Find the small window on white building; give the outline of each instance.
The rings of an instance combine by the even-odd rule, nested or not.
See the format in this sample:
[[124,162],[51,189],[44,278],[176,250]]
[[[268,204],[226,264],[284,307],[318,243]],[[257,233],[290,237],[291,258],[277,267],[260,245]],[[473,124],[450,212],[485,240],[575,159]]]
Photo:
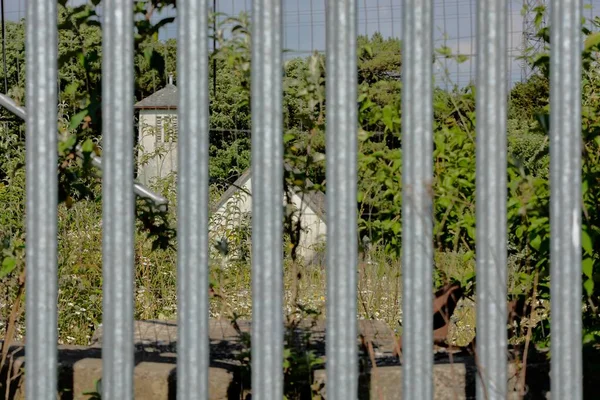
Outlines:
[[156,143],[162,143],[163,139],[163,126],[162,117],[157,115],[156,119],[156,123],[155,130],[156,130],[155,135]]

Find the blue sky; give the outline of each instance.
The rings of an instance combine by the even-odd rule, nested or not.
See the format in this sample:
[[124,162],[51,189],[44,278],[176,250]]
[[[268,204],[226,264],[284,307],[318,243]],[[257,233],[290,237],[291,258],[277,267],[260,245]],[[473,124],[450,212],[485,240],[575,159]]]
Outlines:
[[[326,0],[282,0],[284,16],[284,47],[291,50],[297,55],[306,55],[315,50],[325,50],[325,8]],[[476,0],[434,0],[434,30],[436,46],[447,45],[455,52],[476,56],[475,30],[476,16]],[[384,36],[400,37],[402,28],[402,14],[403,0],[357,0],[359,17],[358,30],[360,34],[372,34],[379,31]],[[523,42],[522,28],[523,20],[521,13],[523,0],[509,0],[510,11],[509,24],[509,55],[511,59],[509,66],[509,75],[512,82],[521,80],[523,76],[523,69],[516,58],[520,53]],[[463,85],[475,76],[475,61],[471,60],[459,65],[453,62],[446,62],[437,66],[436,75],[441,76],[447,68],[451,81]],[[252,0],[217,0],[217,11],[234,16],[243,11],[251,11]],[[7,19],[14,20],[25,17],[26,0],[5,0],[5,13]],[[583,11],[586,17],[600,15],[600,0],[583,0],[584,4],[588,4],[592,7]],[[177,29],[176,22],[162,30],[161,38],[176,37]],[[176,16],[176,11],[173,9],[166,12],[169,16]],[[70,0],[79,3],[86,0]]]

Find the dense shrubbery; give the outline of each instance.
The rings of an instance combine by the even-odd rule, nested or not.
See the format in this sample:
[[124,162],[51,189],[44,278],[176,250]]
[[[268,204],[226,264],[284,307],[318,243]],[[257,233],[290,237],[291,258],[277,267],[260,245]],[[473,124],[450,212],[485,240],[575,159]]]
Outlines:
[[[72,9],[61,9],[61,84],[60,165],[61,198],[60,219],[61,339],[83,343],[94,325],[101,321],[100,253],[101,217],[98,197],[99,180],[90,174],[87,167],[68,158],[77,143],[85,143],[86,151],[101,151],[100,83],[100,32],[91,5]],[[400,42],[377,35],[359,38],[359,115],[358,202],[360,239],[367,237],[376,250],[382,266],[398,261],[401,250],[401,178],[402,174],[400,80],[401,61]],[[549,277],[548,96],[547,57],[538,54],[534,61],[542,73],[514,86],[509,97],[508,145],[509,161],[508,209],[511,292],[529,294],[535,289],[540,297],[548,298]],[[463,268],[454,270],[449,277],[464,280],[470,273],[475,255],[475,87],[434,91],[435,246],[439,254],[460,254]],[[241,15],[219,28],[219,51],[212,56],[217,64],[216,93],[211,90],[211,197],[212,201],[250,165],[250,42],[247,16]],[[294,58],[285,62],[284,135],[286,161],[298,171],[287,175],[287,185],[308,177],[314,185],[305,190],[325,190],[325,56],[316,54],[306,58]],[[584,303],[589,305],[584,321],[586,340],[594,340],[598,322],[595,310],[599,302],[600,215],[596,207],[600,198],[600,114],[600,72],[592,54],[599,41],[590,39],[585,52],[583,127],[584,149],[583,179],[585,211],[583,245]],[[136,297],[139,317],[171,317],[175,311],[175,254],[174,209],[165,215],[155,214],[138,204],[138,244],[136,250]],[[0,137],[0,202],[5,205],[0,215],[0,239],[3,245],[1,280],[9,288],[16,283],[16,272],[24,267],[23,251],[24,179],[23,135],[13,127]],[[136,95],[139,99],[164,85],[168,73],[176,74],[175,42],[161,43],[155,38],[156,27],[139,22],[136,44]],[[9,95],[22,103],[24,75],[23,24],[8,24]],[[549,336],[547,317],[537,324],[534,339],[542,346]],[[175,201],[174,177],[156,184],[156,188]],[[241,275],[240,281],[248,282],[247,265],[238,265],[229,270]],[[228,285],[221,269],[213,278],[214,288]],[[295,234],[286,224],[286,241],[293,247]],[[248,247],[247,231],[238,245]],[[596,39],[598,34],[585,31],[588,38]],[[8,299],[15,291],[7,290]]]

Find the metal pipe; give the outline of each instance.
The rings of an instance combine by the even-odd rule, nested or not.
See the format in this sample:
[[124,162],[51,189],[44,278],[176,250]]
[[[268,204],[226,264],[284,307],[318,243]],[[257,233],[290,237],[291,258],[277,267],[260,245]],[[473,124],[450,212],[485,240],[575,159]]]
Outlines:
[[252,343],[252,385],[253,397],[266,400],[279,400],[283,398],[283,214],[283,127],[282,44],[282,21],[281,0],[254,0],[252,18],[252,53],[251,76],[252,82],[251,105],[253,111],[251,143],[252,153],[252,273],[253,308]]
[[358,83],[357,70],[357,7],[356,0],[327,1],[326,18],[327,75],[326,90],[327,113],[326,142],[327,149],[326,162],[327,196],[326,201],[327,227],[327,301],[326,350],[327,398],[335,400],[348,400],[358,398],[357,312],[356,308],[357,290],[358,239],[357,226],[357,157],[358,113],[356,100]]
[[[143,185],[135,182],[134,187],[134,193],[141,198],[146,198],[150,200],[159,211],[167,212],[168,200],[162,196],[152,191]],[[25,120],[27,116],[26,108],[18,105],[10,98],[4,94],[0,94],[0,106],[4,107],[15,115],[23,120]],[[91,157],[92,165],[101,171],[103,169],[102,158],[91,152]],[[77,156],[83,159],[84,155],[81,147],[79,144],[76,148],[76,152]]]
[[57,130],[58,96],[56,84],[58,78],[57,11],[57,2],[53,0],[29,0],[26,17],[26,101],[32,111],[26,119],[26,269],[26,315],[27,349],[25,356],[27,372],[25,376],[25,391],[28,399],[35,400],[47,399],[51,394],[57,393],[57,301],[58,273],[57,234],[58,177],[56,173],[57,163]]
[[208,248],[209,174],[209,118],[208,11],[208,0],[180,0],[178,7],[178,67],[179,91],[178,196],[178,321],[177,395],[180,400],[209,399],[209,302],[208,298],[209,278]]
[[582,158],[581,117],[582,37],[581,33],[582,13],[582,2],[578,0],[552,0],[550,9],[551,15],[550,33],[551,37],[550,70],[550,202],[551,252],[550,256],[551,290],[551,392],[553,398],[565,398],[576,400],[583,398],[582,379],[582,291],[581,204],[582,200],[581,167]]
[[[217,15],[216,0],[213,0],[213,12],[214,16],[213,25],[213,55],[216,54],[216,34],[217,30],[216,26],[217,20]],[[216,103],[217,97],[217,61],[215,56],[213,59],[213,92],[214,100]]]
[[433,118],[432,91],[433,23],[432,0],[408,0],[404,4],[403,25],[402,147],[403,151],[402,178],[403,189],[402,200],[402,220],[403,312],[403,392],[409,399],[432,399],[433,343],[432,287],[433,263],[433,204],[433,131],[432,122]]
[[128,0],[106,0],[103,10],[102,72],[103,76],[102,86],[103,142],[105,164],[102,177],[103,205],[103,321],[105,334],[102,352],[103,365],[102,378],[102,399],[133,399],[133,379],[134,357],[133,335],[134,287],[134,194],[133,175],[134,171],[133,142],[134,136],[132,118],[134,114],[133,21],[133,8]]
[[2,35],[2,51],[3,61],[4,83],[5,87],[3,91],[8,92],[7,68],[6,59],[6,36],[5,23],[5,19],[4,0],[0,0],[1,23]]
[[506,303],[507,289],[507,213],[506,209],[507,165],[506,147],[507,111],[507,38],[508,2],[501,0],[480,0],[477,4],[477,85],[476,108],[477,114],[476,137],[476,184],[477,302],[477,356],[479,372],[477,380],[477,398],[506,400],[507,392],[507,307]]

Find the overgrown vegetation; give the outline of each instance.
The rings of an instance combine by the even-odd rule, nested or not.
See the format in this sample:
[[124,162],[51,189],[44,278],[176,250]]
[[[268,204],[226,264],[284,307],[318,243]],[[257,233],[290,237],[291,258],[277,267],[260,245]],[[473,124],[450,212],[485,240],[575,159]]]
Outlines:
[[[101,29],[94,10],[98,2],[70,9],[60,2],[60,110],[58,132],[60,138],[59,271],[59,336],[61,343],[87,344],[95,328],[102,322],[101,215],[100,182],[88,163],[73,156],[77,145],[82,145],[85,153],[101,153]],[[359,313],[363,318],[384,320],[397,330],[401,319],[401,175],[401,42],[378,35],[359,37],[359,112],[358,201],[361,260],[359,266]],[[548,346],[550,335],[547,302],[549,298],[549,167],[548,142],[549,98],[548,30],[540,26],[539,37],[547,43],[544,52],[525,57],[540,72],[513,87],[509,97],[508,146],[509,152],[508,205],[510,296],[524,295],[541,301],[542,309],[530,317],[533,344],[541,348]],[[471,85],[450,90],[434,89],[434,193],[436,286],[451,280],[460,282],[473,293],[475,250],[475,88]],[[226,189],[250,166],[250,29],[248,15],[223,20],[216,33],[219,50],[210,57],[217,63],[216,91],[211,89],[211,145],[210,150],[211,208]],[[286,185],[306,191],[327,190],[325,179],[325,62],[322,53],[303,58],[290,58],[285,64],[284,84],[285,158],[292,169],[286,172]],[[593,344],[599,340],[600,326],[597,309],[600,304],[600,213],[596,206],[600,200],[600,67],[597,60],[600,33],[584,29],[586,44],[584,52],[582,134],[584,142],[583,155],[584,220],[582,273],[584,277],[584,342]],[[136,319],[174,319],[176,315],[176,208],[158,214],[140,200],[137,209],[135,276]],[[0,238],[2,248],[0,324],[6,332],[11,306],[20,300],[24,267],[24,130],[4,109],[1,114],[7,122],[0,135]],[[246,221],[231,227],[224,236],[213,237],[211,259],[211,316],[234,320],[251,317],[250,219],[233,211],[230,217]],[[289,215],[285,215],[285,303],[291,335],[299,321],[325,316],[324,268],[305,266],[297,254],[299,227]],[[168,74],[176,75],[176,41],[159,42],[156,31],[170,19],[151,25],[149,16],[172,2],[135,2],[138,17],[136,41],[136,98],[140,100],[165,85]],[[24,26],[22,22],[7,24],[9,96],[19,103],[24,103]],[[306,370],[320,361],[291,347],[286,348],[286,394],[291,398],[300,397],[308,387],[297,384],[308,376]],[[450,341],[464,346],[473,339],[475,322],[472,304],[465,305],[453,326]],[[176,204],[176,174],[153,183],[152,187]],[[17,339],[24,334],[23,315],[15,319]],[[528,324],[517,328],[516,342],[523,339]],[[443,48],[438,57],[454,57]]]

